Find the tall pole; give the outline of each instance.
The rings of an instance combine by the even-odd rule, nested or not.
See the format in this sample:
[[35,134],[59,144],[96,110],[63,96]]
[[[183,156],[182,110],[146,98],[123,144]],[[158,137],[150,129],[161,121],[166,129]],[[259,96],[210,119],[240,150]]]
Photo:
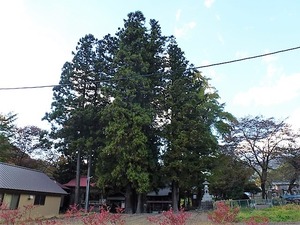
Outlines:
[[90,186],[91,170],[91,152],[89,152],[88,161],[87,179],[86,190],[85,205],[85,211],[88,212],[89,208],[89,200]]
[[81,155],[81,151],[82,150],[78,149],[77,161],[76,172],[76,178],[75,195],[75,202],[74,202],[76,206],[79,206],[80,202],[80,167]]
[[[80,143],[78,150],[77,164],[76,171],[76,179],[75,196],[75,203],[79,208],[81,207],[80,204],[80,173],[81,155],[81,147],[82,145]],[[86,84],[87,83],[84,83],[83,96],[83,101],[81,102],[79,102],[79,108],[83,109],[84,111],[85,102]],[[78,120],[80,128],[82,128],[83,123],[83,119],[81,114]],[[78,132],[79,137],[84,135],[81,133],[81,129],[79,129]]]

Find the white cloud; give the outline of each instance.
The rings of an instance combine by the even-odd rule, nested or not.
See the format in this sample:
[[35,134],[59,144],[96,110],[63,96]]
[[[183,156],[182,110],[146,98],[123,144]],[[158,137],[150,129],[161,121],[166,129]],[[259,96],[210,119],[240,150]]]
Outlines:
[[205,7],[209,8],[212,7],[213,4],[215,0],[204,0],[204,3]]
[[298,108],[297,108],[292,112],[290,116],[287,120],[288,123],[292,125],[292,127],[294,127],[296,129],[300,129],[300,107]]
[[238,51],[235,53],[235,57],[239,59],[248,57],[249,56],[248,52],[244,51]]
[[[203,73],[204,76],[210,79],[211,79],[212,83],[218,83],[222,81],[220,80],[222,80],[220,75],[216,73],[216,69],[215,71],[214,67],[209,67],[205,69],[205,73]],[[208,65],[212,63],[208,60],[204,60],[199,64],[202,65]]]
[[181,9],[178,9],[176,13],[176,21],[179,21],[181,17]]
[[267,74],[266,74],[268,79],[269,78],[275,77],[275,75],[279,73],[279,69],[275,66],[271,64],[270,63],[267,67]]
[[188,28],[191,29],[195,28],[196,24],[196,23],[197,22],[193,21],[189,23],[188,24]]
[[218,39],[221,44],[224,45],[225,41],[224,43],[224,38],[223,37],[219,32],[218,35]]
[[182,27],[178,28],[176,27],[174,31],[174,36],[177,38],[181,38],[185,36],[186,36],[186,35],[188,32],[196,27],[196,22],[192,21],[191,22],[184,24]]
[[250,88],[247,92],[240,93],[234,98],[233,103],[237,105],[246,106],[254,105],[257,106],[267,106],[276,105],[293,100],[295,98],[300,96],[300,85],[299,87],[300,79],[300,74],[296,74],[288,76],[281,76],[276,82],[272,84],[264,85],[259,86]]
[[[268,64],[269,63],[274,62],[278,60],[278,57],[275,55],[269,55],[262,57],[262,60],[263,62]],[[267,50],[266,49],[265,54],[269,53],[271,52]]]

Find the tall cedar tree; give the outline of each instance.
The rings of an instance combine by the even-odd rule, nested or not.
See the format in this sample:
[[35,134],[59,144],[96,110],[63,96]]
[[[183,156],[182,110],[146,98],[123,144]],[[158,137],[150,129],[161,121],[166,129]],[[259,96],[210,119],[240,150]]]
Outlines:
[[233,119],[231,115],[223,111],[223,105],[218,102],[219,95],[209,86],[207,80],[189,64],[180,48],[177,45],[173,40],[168,47],[168,70],[165,77],[165,87],[163,97],[164,101],[163,105],[165,114],[165,123],[163,127],[163,131],[165,143],[163,155],[163,171],[169,179],[172,189],[172,206],[174,211],[178,211],[179,193],[179,188],[190,190],[194,187],[199,187],[200,181],[204,177],[201,173],[207,170],[207,163],[209,158],[218,148],[217,137],[213,134],[213,129],[221,134],[228,129],[227,123],[229,119]]
[[[128,19],[124,21],[124,28],[120,29],[117,35],[119,41],[113,64],[116,71],[112,80],[112,87],[111,91],[113,99],[112,103],[105,109],[105,118],[109,121],[108,125],[105,129],[106,141],[106,146],[100,154],[101,161],[99,161],[98,172],[99,179],[98,184],[103,187],[107,184],[121,188],[125,186],[126,208],[126,213],[132,213],[136,210],[137,213],[141,212],[142,206],[142,196],[151,190],[156,183],[157,177],[156,171],[158,167],[158,141],[156,129],[157,125],[155,119],[157,114],[156,110],[157,98],[161,87],[160,83],[161,77],[157,73],[162,70],[162,61],[161,57],[164,47],[164,37],[161,36],[160,28],[157,22],[153,20],[150,21],[150,32],[145,26],[145,18],[141,12],[136,12],[128,14]],[[133,199],[135,199],[134,193],[137,193],[137,207],[134,203]]]
[[[100,118],[102,109],[108,102],[106,95],[100,93],[104,84],[101,80],[105,80],[107,67],[104,67],[109,63],[102,63],[109,60],[109,56],[104,53],[106,50],[93,35],[87,35],[79,40],[76,50],[73,54],[74,56],[71,62],[66,62],[63,67],[59,85],[53,88],[53,101],[51,107],[51,112],[46,114],[44,119],[48,120],[52,125],[52,131],[51,136],[56,139],[56,148],[62,152],[67,158],[70,164],[76,164],[76,159],[81,165],[84,158],[87,159],[89,154],[93,154],[93,158],[96,162],[97,156],[96,151],[101,147],[103,138],[102,126]],[[74,200],[78,202],[79,198]],[[69,167],[74,169],[74,166]],[[71,169],[70,173],[74,172]]]
[[276,166],[277,162],[282,156],[285,151],[295,139],[291,127],[283,121],[277,121],[273,118],[265,118],[262,116],[253,117],[249,116],[240,119],[237,123],[233,124],[233,129],[231,133],[226,139],[227,143],[225,146],[227,151],[244,161],[247,165],[254,170],[259,177],[262,193],[262,198],[266,198],[266,188],[269,169]]

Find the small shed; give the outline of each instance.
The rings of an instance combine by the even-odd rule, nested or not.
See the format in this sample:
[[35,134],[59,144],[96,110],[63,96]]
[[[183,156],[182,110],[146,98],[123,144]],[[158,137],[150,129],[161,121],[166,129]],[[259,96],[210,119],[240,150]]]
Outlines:
[[31,217],[50,217],[58,215],[62,200],[62,197],[67,194],[54,180],[50,179],[47,175],[40,171],[3,163],[0,162],[0,205],[5,205],[8,209],[13,210],[15,209],[24,210],[26,206],[33,206],[31,210]]

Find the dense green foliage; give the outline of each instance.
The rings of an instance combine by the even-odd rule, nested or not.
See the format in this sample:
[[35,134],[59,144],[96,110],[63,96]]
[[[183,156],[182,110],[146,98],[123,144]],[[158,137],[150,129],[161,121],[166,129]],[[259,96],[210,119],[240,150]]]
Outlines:
[[[112,81],[112,87],[108,90],[114,100],[107,106],[103,112],[105,119],[108,123],[105,129],[105,147],[100,153],[101,162],[99,162],[98,167],[99,185],[103,186],[109,184],[113,186],[126,187],[126,195],[129,200],[133,189],[139,194],[146,193],[153,189],[154,182],[153,177],[157,168],[158,158],[157,138],[155,124],[155,118],[157,114],[155,107],[155,103],[157,98],[156,86],[158,83],[159,76],[144,76],[148,74],[158,73],[161,67],[160,58],[155,56],[161,54],[161,43],[160,29],[156,21],[151,20],[151,30],[148,32],[144,24],[146,18],[139,12],[128,14],[128,20],[125,20],[124,28],[119,30],[117,34],[117,49],[111,54],[115,55],[111,66],[113,66],[115,71]],[[130,202],[127,202],[127,211],[131,211],[130,206]]]
[[[98,186],[106,190],[111,189],[124,191],[126,195],[126,212],[140,211],[142,195],[163,185],[172,185],[173,190],[173,209],[177,211],[177,192],[179,188],[187,192],[201,184],[204,178],[204,173],[210,170],[208,165],[218,148],[217,134],[223,135],[229,130],[228,122],[234,119],[231,114],[224,112],[224,106],[218,102],[219,97],[216,91],[209,85],[208,80],[199,73],[187,60],[173,37],[166,37],[161,34],[161,29],[157,21],[153,20],[147,25],[146,20],[141,12],[129,13],[124,23],[124,27],[119,29],[115,36],[107,35],[101,40],[96,39],[92,34],[80,39],[71,62],[66,62],[62,70],[60,85],[53,89],[54,96],[51,111],[44,116],[52,125],[52,138],[56,139],[56,146],[64,155],[63,161],[68,162],[70,173],[76,163],[76,156],[80,157],[81,164],[85,166],[84,159],[92,155],[93,174],[98,178]],[[138,205],[131,201],[137,193]]]
[[[217,102],[219,96],[209,85],[207,80],[197,70],[193,69],[193,65],[189,65],[187,60],[185,59],[184,54],[173,40],[168,47],[167,52],[169,56],[167,65],[169,69],[165,76],[165,88],[163,92],[164,99],[162,104],[164,108],[166,122],[162,125],[162,135],[164,142],[164,151],[162,157],[164,165],[163,170],[172,185],[173,203],[177,201],[176,197],[178,188],[188,191],[193,187],[197,187],[205,177],[201,173],[209,170],[209,163],[210,159],[216,152],[218,148],[217,138],[212,132],[214,127],[216,132],[222,133],[228,119],[232,119],[231,115],[223,112],[223,106]],[[178,210],[176,204],[173,204],[173,209]]]
[[252,192],[256,190],[254,188],[250,188],[248,180],[251,175],[253,174],[253,170],[245,166],[242,161],[226,155],[220,154],[214,161],[215,165],[213,167],[211,171],[212,174],[210,178],[211,193],[218,199],[239,199],[243,198],[244,191]]

